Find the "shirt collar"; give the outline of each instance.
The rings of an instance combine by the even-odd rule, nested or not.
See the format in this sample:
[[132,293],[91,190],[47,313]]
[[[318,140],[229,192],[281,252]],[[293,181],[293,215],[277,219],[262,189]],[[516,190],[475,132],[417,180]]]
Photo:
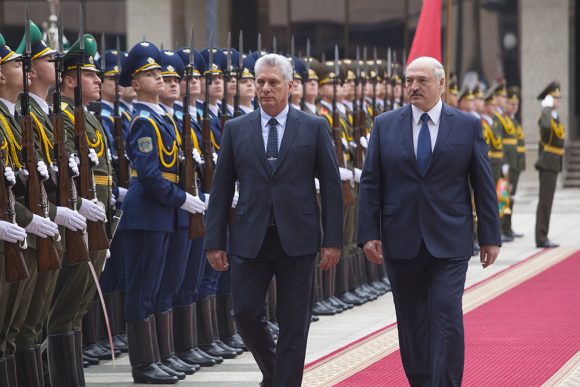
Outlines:
[[[278,122],[278,123],[283,129],[285,126],[289,109],[289,105],[286,105],[282,112],[281,112],[275,117],[274,117]],[[268,123],[268,122],[272,117],[265,112],[265,111],[260,108],[260,112],[262,127],[267,127]]]
[[[440,98],[436,105],[431,108],[428,112],[426,112],[429,116],[430,120],[436,125],[438,125],[441,116],[442,106],[443,104]],[[413,116],[413,120],[416,125],[419,125],[421,122],[421,117],[424,112],[420,109],[415,106],[416,105],[411,105],[412,109]]]
[[120,103],[123,108],[131,113],[133,112],[133,105],[130,103],[125,102],[121,100]]
[[15,103],[13,103],[5,99],[1,98],[0,97],[0,102],[1,102],[5,105],[12,116],[14,117],[15,113]]
[[314,104],[310,104],[312,103],[305,102],[306,107],[313,113],[316,113],[316,105]]
[[218,116],[219,114],[219,107],[216,103],[216,105],[209,104],[208,102],[208,105],[209,109],[214,116]]
[[162,103],[160,103],[160,106],[166,111],[168,115],[172,116],[174,115],[174,111],[173,107],[171,107]]
[[156,113],[161,116],[163,116],[165,115],[165,111],[159,104],[155,104],[137,100],[135,100],[134,103],[135,104],[139,103],[148,107]]
[[480,114],[476,111],[471,111],[470,113],[479,119],[481,119],[482,118]]
[[240,105],[240,109],[244,111],[246,114],[251,112],[255,110],[254,109],[250,107],[242,105]]
[[111,102],[104,100],[101,99],[101,103],[112,109],[114,109],[114,104]]
[[353,110],[353,102],[347,100],[343,100],[342,102],[349,110]]
[[47,102],[42,98],[38,96],[33,93],[29,93],[29,94],[35,101],[39,105],[43,112],[47,115],[49,114],[49,106]]

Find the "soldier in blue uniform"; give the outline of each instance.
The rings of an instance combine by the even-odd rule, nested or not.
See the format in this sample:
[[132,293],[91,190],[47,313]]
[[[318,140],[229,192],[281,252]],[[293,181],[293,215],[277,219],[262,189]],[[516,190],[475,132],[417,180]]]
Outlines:
[[201,54],[206,64],[203,74],[204,78],[201,83],[201,94],[202,98],[205,98],[205,86],[206,88],[205,78],[211,75],[211,83],[209,87],[209,100],[205,101],[208,105],[211,122],[211,128],[218,147],[221,142],[221,120],[222,114],[220,105],[224,94],[224,86],[223,71],[226,66],[226,57],[222,50],[213,47],[213,62],[210,69],[209,66],[209,47],[201,51]]
[[155,324],[155,305],[163,277],[170,237],[178,228],[178,209],[183,209],[190,213],[199,213],[206,210],[205,203],[197,196],[193,196],[185,192],[178,186],[179,178],[179,135],[171,119],[159,105],[159,96],[164,86],[159,64],[160,60],[159,49],[149,42],[142,42],[132,47],[120,77],[120,84],[124,87],[133,86],[138,97],[133,104],[133,120],[128,139],[127,153],[132,167],[132,179],[123,204],[124,215],[118,227],[124,232],[123,241],[125,260],[126,290],[125,314],[127,321],[127,336],[129,343],[129,353],[133,378],[136,383],[174,383],[185,374],[172,370],[161,362]]

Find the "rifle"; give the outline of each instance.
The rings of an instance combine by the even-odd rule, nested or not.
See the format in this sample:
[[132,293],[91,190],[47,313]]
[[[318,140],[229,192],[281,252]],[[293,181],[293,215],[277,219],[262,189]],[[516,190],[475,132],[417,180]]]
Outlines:
[[[61,18],[59,7],[58,14],[58,50],[54,57],[55,77],[55,89],[53,95],[53,125],[55,133],[55,154],[59,168],[57,194],[57,204],[75,211],[77,206],[78,197],[73,175],[71,176],[68,164],[69,162],[69,156],[66,150],[65,139],[64,118],[61,106],[61,80],[64,69],[62,49],[63,45],[63,39]],[[70,264],[84,263],[89,261],[89,253],[86,241],[86,230],[74,231],[66,228],[66,247]]]
[[373,53],[373,59],[374,71],[375,75],[372,81],[372,114],[373,122],[377,115],[377,103],[376,105],[377,99],[376,92],[378,77],[377,53],[377,51],[376,46],[375,48],[374,46]]
[[[392,72],[391,73],[392,59],[392,52],[390,47],[388,48],[387,57],[387,74],[385,83],[387,87],[388,86],[389,86],[391,82],[391,78]],[[389,104],[389,99],[387,90],[386,89],[384,99],[383,101],[385,110],[387,110],[388,102]],[[391,105],[389,110],[393,110],[394,107],[392,106]],[[391,95],[392,93],[393,95],[394,91],[391,87]]]
[[223,96],[221,110],[222,108],[222,113],[220,127],[220,133],[223,133],[223,129],[226,121],[230,119],[230,116],[228,108],[228,84],[231,79],[231,35],[228,31],[227,42],[226,57],[227,61],[226,68],[223,73],[224,92]]
[[202,140],[204,163],[204,186],[206,191],[209,192],[213,181],[214,168],[213,163],[213,147],[211,141],[211,122],[209,112],[209,89],[211,85],[213,76],[211,71],[213,64],[213,38],[210,34],[210,44],[208,52],[208,64],[207,64],[209,71],[205,76],[206,85],[205,90],[205,99],[203,107],[202,132]]
[[[18,281],[29,278],[29,272],[27,268],[22,250],[27,248],[26,239],[22,242],[12,242],[4,241],[5,278],[7,282],[11,282]],[[0,184],[0,220],[6,221],[11,223],[15,223],[15,199],[12,190],[12,185],[4,179],[4,184]],[[5,169],[4,155],[0,153],[0,166],[3,173]]]
[[364,162],[363,157],[363,149],[359,139],[363,136],[364,118],[364,114],[362,106],[359,105],[358,96],[358,87],[360,83],[360,51],[357,45],[356,54],[356,68],[354,84],[353,114],[353,129],[355,141],[357,145],[355,152],[354,165],[361,170]]
[[119,90],[119,77],[121,66],[121,59],[120,40],[117,35],[116,39],[117,61],[117,65],[119,72],[115,74],[114,78],[115,82],[115,96],[113,117],[114,119],[114,136],[117,159],[117,179],[119,187],[128,188],[129,182],[128,162],[125,156],[125,150],[123,134],[122,116],[121,112]]
[[394,110],[395,108],[396,99],[395,95],[396,83],[396,52],[393,52],[393,61],[391,65],[392,67],[389,68],[390,75],[391,89],[392,93],[391,94],[391,110]]
[[242,113],[240,106],[240,81],[242,77],[244,64],[243,51],[243,32],[244,31],[240,30],[239,41],[239,52],[238,67],[235,73],[236,81],[236,94],[234,97],[234,117],[239,117]]
[[[30,114],[28,80],[28,76],[31,70],[31,48],[28,11],[28,7],[26,7],[25,29],[26,41],[26,47],[21,59],[22,60],[23,80],[23,92],[21,98],[21,124],[23,136],[22,151],[24,166],[28,172],[28,177],[26,185],[26,192],[25,199],[27,207],[33,214],[44,217],[48,217],[48,201],[46,192],[43,184],[37,171],[37,163],[34,145],[32,119]],[[36,236],[37,260],[38,273],[39,272],[61,269],[58,253],[54,245],[54,241],[60,240],[60,235],[56,234],[52,239]]]
[[[191,116],[189,111],[190,99],[190,82],[193,76],[194,56],[193,46],[194,38],[194,33],[192,27],[191,36],[189,64],[186,66],[185,73],[186,87],[185,94],[183,98],[183,117],[182,144],[184,156],[184,190],[194,196],[198,196],[197,175],[197,164],[193,157],[193,145],[192,136],[195,135],[191,126]],[[205,227],[202,213],[189,214],[189,239],[196,239],[204,236],[204,231]]]
[[310,42],[309,38],[307,38],[306,47],[306,61],[305,65],[306,65],[305,79],[303,81],[303,92],[301,100],[301,109],[303,112],[306,108],[305,96],[306,92],[307,85],[310,79],[309,77],[310,75]]
[[[75,143],[80,161],[79,170],[79,181],[80,195],[86,200],[97,202],[96,185],[92,169],[88,155],[88,144],[86,132],[86,121],[85,112],[82,99],[82,80],[81,82],[84,53],[83,13],[81,7],[80,14],[80,21],[79,36],[80,42],[76,72],[77,78],[74,93],[74,113]],[[109,241],[106,232],[104,223],[99,221],[87,221],[88,243],[89,251],[105,250],[109,248]]]
[[[346,164],[344,158],[342,139],[342,132],[340,126],[340,119],[339,112],[337,108],[337,87],[339,76],[338,47],[339,46],[335,45],[335,58],[334,63],[335,75],[333,79],[333,97],[332,106],[333,110],[332,115],[332,126],[333,138],[335,145],[335,149],[339,166],[346,168]],[[347,181],[342,181],[343,201],[343,205],[346,207],[355,203],[355,199],[351,189],[351,184]]]

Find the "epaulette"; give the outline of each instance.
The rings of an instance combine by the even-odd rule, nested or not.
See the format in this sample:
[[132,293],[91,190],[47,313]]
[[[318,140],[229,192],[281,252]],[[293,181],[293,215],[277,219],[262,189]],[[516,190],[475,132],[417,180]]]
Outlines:
[[101,116],[103,116],[107,117],[112,115],[112,112],[110,110],[106,109],[102,109],[101,112]]
[[63,111],[67,109],[69,105],[67,102],[61,102],[61,110],[63,110]]
[[144,110],[142,110],[139,115],[139,117],[145,118],[149,118],[150,117],[150,113],[148,111]]

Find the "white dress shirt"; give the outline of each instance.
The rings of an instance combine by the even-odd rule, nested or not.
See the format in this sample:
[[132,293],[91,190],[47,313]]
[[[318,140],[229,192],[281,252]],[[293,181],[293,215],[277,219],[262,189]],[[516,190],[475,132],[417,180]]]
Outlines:
[[5,105],[12,116],[14,117],[15,113],[15,103],[13,103],[3,98],[0,98],[0,102],[1,102]]
[[[277,131],[278,149],[279,150],[284,133],[289,109],[289,105],[286,105],[282,112],[280,112],[275,118],[278,123],[276,126]],[[264,147],[267,152],[267,147],[269,132],[270,129],[268,125],[269,120],[273,118],[264,111],[265,110],[260,109],[261,124]]]
[[[443,105],[441,99],[440,99],[434,107],[426,113],[428,114],[430,118],[428,122],[429,130],[431,140],[431,144],[432,152],[434,149],[439,129],[439,125],[441,116],[442,108]],[[417,152],[418,139],[422,124],[421,117],[425,112],[418,108],[414,105],[411,105],[412,110],[413,128],[413,142],[415,154],[416,156]]]
[[29,93],[29,94],[38,104],[42,110],[46,115],[49,115],[49,106],[47,102],[42,98],[38,96],[33,93]]

